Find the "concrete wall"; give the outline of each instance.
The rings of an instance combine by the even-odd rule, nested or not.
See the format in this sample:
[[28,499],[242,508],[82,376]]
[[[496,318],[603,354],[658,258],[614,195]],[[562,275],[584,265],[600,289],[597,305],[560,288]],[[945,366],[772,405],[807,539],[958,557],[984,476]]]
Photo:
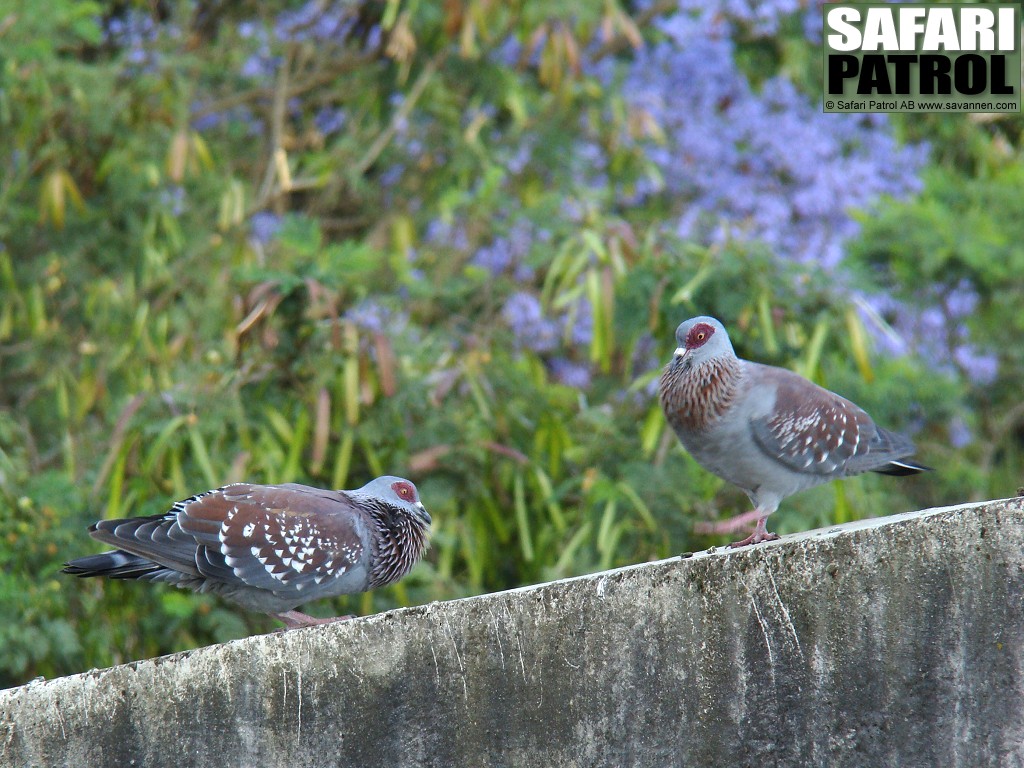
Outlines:
[[514,591],[392,612],[336,625],[258,637],[0,692],[0,766],[474,766],[1024,766],[1024,498],[863,521],[737,551],[717,550]]

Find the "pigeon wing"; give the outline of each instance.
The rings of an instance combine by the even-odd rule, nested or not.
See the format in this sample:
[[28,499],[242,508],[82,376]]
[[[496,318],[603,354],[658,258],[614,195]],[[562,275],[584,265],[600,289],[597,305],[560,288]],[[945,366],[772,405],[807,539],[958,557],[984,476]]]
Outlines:
[[296,484],[269,486],[241,483],[227,486],[177,505],[177,525],[201,545],[197,560],[199,570],[205,575],[223,579],[225,571],[249,586],[269,590],[278,594],[300,593],[328,580],[341,578],[361,563],[366,552],[366,524],[358,505],[344,492],[326,491]]

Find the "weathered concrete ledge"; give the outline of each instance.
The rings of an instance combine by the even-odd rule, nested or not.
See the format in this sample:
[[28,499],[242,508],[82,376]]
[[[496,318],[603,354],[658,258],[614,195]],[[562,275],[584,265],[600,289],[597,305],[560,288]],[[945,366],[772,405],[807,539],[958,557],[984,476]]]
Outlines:
[[1024,498],[904,514],[797,535],[754,548],[712,551],[491,595],[396,611],[337,625],[258,637],[0,692],[0,764],[7,766],[476,766],[1024,766]]

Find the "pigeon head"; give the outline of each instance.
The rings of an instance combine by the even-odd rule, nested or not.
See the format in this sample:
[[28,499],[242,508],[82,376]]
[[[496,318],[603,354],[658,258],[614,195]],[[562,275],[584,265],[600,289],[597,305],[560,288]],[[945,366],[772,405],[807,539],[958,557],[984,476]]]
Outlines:
[[673,355],[677,362],[681,362],[688,368],[716,358],[734,356],[733,348],[726,329],[717,319],[707,316],[699,316],[685,321],[678,326],[675,336],[678,346]]
[[418,519],[427,526],[433,521],[421,502],[416,487],[411,481],[395,476],[382,476],[371,481],[358,490],[350,493],[373,498],[404,510]]

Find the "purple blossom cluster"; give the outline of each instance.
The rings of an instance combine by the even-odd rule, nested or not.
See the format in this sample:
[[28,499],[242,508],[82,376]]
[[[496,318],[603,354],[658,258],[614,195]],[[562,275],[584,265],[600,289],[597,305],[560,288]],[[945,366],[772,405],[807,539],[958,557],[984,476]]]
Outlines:
[[348,115],[347,111],[342,108],[323,107],[317,113],[314,118],[314,122],[319,132],[325,136],[329,136],[339,132],[343,129],[347,121]]
[[205,111],[206,107],[202,102],[197,102],[192,105],[193,117],[191,123],[193,129],[197,131],[208,131],[220,127],[231,125],[245,126],[247,136],[258,136],[263,133],[264,122],[254,114],[252,110],[246,105],[238,105],[223,111]]
[[359,337],[359,348],[369,356],[371,360],[378,361],[379,348],[373,337],[380,335],[390,340],[393,344],[400,340],[404,343],[417,344],[420,339],[418,328],[410,323],[409,315],[402,309],[393,307],[372,295],[361,300],[342,314],[342,318],[354,324],[360,332]]
[[277,214],[267,211],[260,211],[253,214],[249,220],[250,234],[253,240],[260,245],[265,246],[276,236],[282,225],[282,218]]
[[344,39],[351,30],[355,23],[358,6],[347,2],[324,2],[320,0],[308,0],[305,4],[293,10],[286,10],[277,15],[273,28],[276,39],[296,42],[311,41],[327,41]]
[[241,38],[256,41],[257,49],[246,58],[240,69],[240,74],[244,77],[253,79],[270,78],[276,72],[279,62],[279,57],[273,55],[271,48],[271,36],[267,29],[262,25],[254,21],[244,21],[239,24],[238,31]]
[[779,31],[781,19],[807,9],[806,17],[817,18],[820,32],[821,23],[820,6],[818,2],[811,2],[809,10],[807,0],[717,0],[713,3],[702,0],[679,0],[679,10],[681,15],[708,14],[712,16],[711,21],[718,26],[731,25],[743,25],[759,36],[771,36]]
[[470,249],[469,236],[464,223],[458,220],[440,218],[431,220],[427,225],[424,235],[425,242],[459,252],[465,252]]
[[436,140],[436,122],[429,110],[417,108],[410,110],[410,115],[403,114],[402,110],[407,94],[397,91],[388,97],[394,134],[388,153],[382,157],[379,170],[375,177],[375,182],[382,190],[385,205],[390,206],[398,202],[414,211],[421,203],[421,198],[397,197],[402,192],[397,188],[407,173],[419,175],[425,166],[442,167],[447,161],[446,153]]
[[533,136],[528,135],[515,142],[498,148],[496,158],[511,174],[516,175],[520,174],[526,169],[533,157],[535,146],[535,140]]
[[[717,243],[728,239],[757,240],[769,246],[780,258],[819,265],[831,273],[842,259],[844,242],[859,231],[851,211],[868,209],[885,196],[904,197],[920,188],[917,174],[928,156],[926,145],[899,146],[887,128],[886,115],[828,115],[783,76],[772,77],[757,91],[735,64],[734,46],[721,11],[737,13],[747,7],[747,3],[711,3],[689,12],[675,14],[659,23],[665,39],[639,51],[626,76],[624,92],[631,105],[662,128],[665,143],[650,142],[646,154],[660,171],[660,185],[647,179],[645,192],[669,194],[684,205],[673,226],[679,237]],[[768,10],[777,15],[791,10],[792,3],[771,3],[744,18],[767,30]]]
[[108,43],[122,50],[126,61],[131,65],[143,71],[153,71],[160,62],[159,54],[153,48],[153,43],[161,33],[173,36],[180,36],[180,30],[172,25],[158,25],[150,14],[129,8],[124,13],[108,18],[103,25],[104,35]]
[[475,266],[487,270],[492,276],[509,275],[518,282],[523,283],[531,281],[535,274],[535,270],[526,260],[535,239],[538,235],[531,222],[523,217],[514,221],[506,234],[496,237],[490,242],[478,248],[469,262]]
[[591,383],[591,367],[587,364],[571,360],[565,357],[555,357],[548,362],[549,371],[555,380],[562,384],[581,390],[587,390]]
[[361,330],[369,334],[384,334],[391,338],[403,336],[410,332],[408,313],[401,310],[393,308],[376,298],[371,296],[362,300],[343,313],[342,317],[351,322]]
[[[264,81],[273,79],[282,59],[276,52],[281,43],[307,42],[340,45],[348,41],[356,26],[358,7],[346,2],[324,2],[320,0],[310,0],[298,7],[280,12],[269,26],[254,19],[239,22],[238,35],[254,44],[254,51],[240,64],[239,73],[243,78]],[[249,135],[257,135],[263,131],[263,122],[255,117],[247,105],[238,106],[226,111],[206,113],[204,103],[195,103],[193,107],[193,128],[203,131],[228,124],[241,123],[249,127]],[[319,132],[326,137],[342,131],[348,119],[348,112],[343,108],[324,106],[313,116],[312,121]],[[379,44],[381,33],[379,27],[374,27],[367,32],[362,43],[368,49]],[[301,111],[301,101],[292,98],[287,105],[289,116],[298,117]]]
[[[255,20],[243,21],[237,26],[241,38],[257,41],[258,48],[242,65],[240,73],[245,77],[260,79],[272,76],[278,67],[279,57],[272,52],[275,44],[285,42],[296,42],[339,43],[346,40],[356,24],[357,6],[343,2],[323,2],[319,0],[309,0],[297,8],[283,11],[276,16],[269,28]],[[375,45],[380,40],[380,30],[376,26],[370,33],[367,46]]]
[[561,383],[580,389],[589,388],[591,380],[591,368],[587,363],[574,360],[565,355],[555,354],[566,347],[573,349],[585,348],[591,343],[593,332],[593,316],[591,304],[584,296],[555,318],[546,314],[537,296],[527,291],[516,291],[506,301],[502,310],[502,318],[514,334],[518,347],[542,354],[553,378]]
[[545,246],[550,243],[552,236],[549,230],[539,228],[519,211],[515,210],[505,215],[510,222],[498,221],[495,226],[502,231],[483,243],[478,245],[472,242],[464,222],[455,218],[440,218],[430,221],[426,226],[423,239],[428,244],[442,248],[449,252],[471,253],[469,264],[486,271],[491,277],[508,276],[518,283],[529,284],[535,276],[537,270],[528,262],[531,249],[538,244]]
[[857,298],[861,316],[867,326],[873,330],[880,349],[889,356],[917,355],[934,366],[952,372],[959,372],[976,384],[984,386],[995,381],[999,370],[998,357],[993,353],[981,351],[970,342],[966,319],[973,313],[978,301],[978,294],[968,282],[962,281],[944,294],[930,297],[927,308],[919,309],[886,294],[864,295]]
[[954,416],[950,421],[948,428],[950,444],[954,449],[962,449],[973,441],[974,437],[973,431],[961,416]]
[[492,278],[509,278],[516,288],[503,302],[500,318],[512,332],[518,349],[532,351],[541,355],[554,379],[567,385],[582,389],[589,387],[591,371],[589,364],[577,362],[564,354],[568,348],[586,348],[593,338],[593,311],[586,297],[578,298],[562,311],[553,315],[545,311],[535,289],[536,269],[528,260],[533,247],[549,247],[552,236],[550,231],[536,226],[522,211],[512,206],[492,225],[498,232],[480,244],[475,243],[479,236],[471,236],[464,221],[457,217],[434,219],[427,224],[423,238],[424,242],[450,253],[455,252],[469,255],[468,265],[484,271]]
[[589,300],[581,296],[561,312],[554,315],[547,313],[532,287],[536,277],[536,269],[527,261],[531,248],[538,244],[544,246],[552,240],[550,231],[537,227],[519,211],[515,211],[502,233],[494,236],[482,245],[474,246],[464,223],[457,219],[436,219],[429,222],[424,233],[424,242],[452,251],[470,254],[469,265],[486,271],[491,278],[508,277],[519,287],[506,298],[501,311],[501,318],[514,335],[517,347],[540,354],[555,381],[580,389],[590,387],[591,369],[588,363],[575,361],[564,353],[567,349],[586,349],[593,339],[593,312]]
[[559,323],[545,315],[539,299],[532,293],[525,291],[518,291],[509,296],[504,305],[501,315],[514,334],[519,345],[537,352],[553,352],[559,345],[561,333]]
[[593,321],[591,303],[584,297],[580,297],[572,306],[552,318],[545,314],[538,298],[531,293],[520,291],[509,297],[503,308],[503,317],[515,335],[520,346],[540,352],[556,351],[564,337],[573,347],[586,347],[591,343],[593,334]]
[[[986,386],[994,382],[1000,372],[998,355],[981,351],[970,342],[965,322],[978,303],[978,294],[965,280],[940,297],[932,297],[928,307],[922,310],[885,294],[858,295],[856,299],[861,318],[874,335],[882,352],[892,356],[915,354],[931,366],[954,375],[958,373],[976,385]],[[960,415],[954,415],[948,424],[949,442],[956,449],[963,448],[975,439],[974,431]]]
[[177,217],[181,216],[186,209],[186,193],[184,188],[180,185],[174,185],[160,190],[160,202],[163,207],[169,210],[172,216]]

